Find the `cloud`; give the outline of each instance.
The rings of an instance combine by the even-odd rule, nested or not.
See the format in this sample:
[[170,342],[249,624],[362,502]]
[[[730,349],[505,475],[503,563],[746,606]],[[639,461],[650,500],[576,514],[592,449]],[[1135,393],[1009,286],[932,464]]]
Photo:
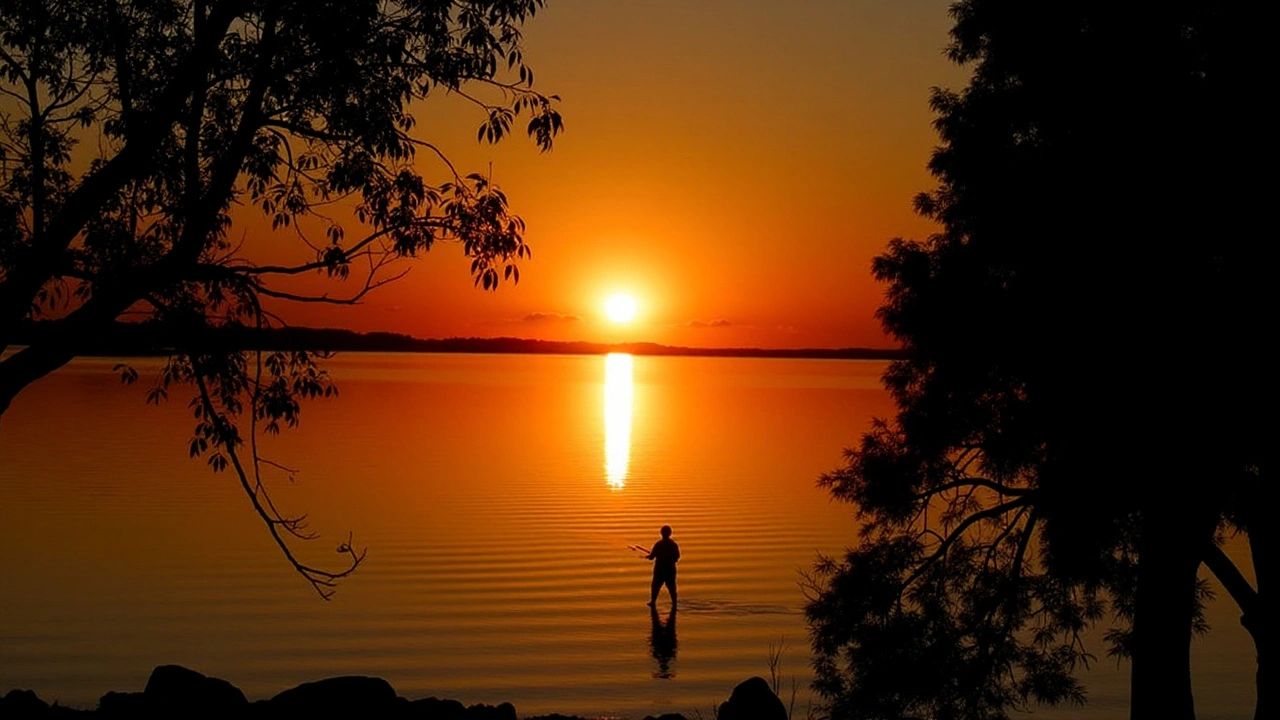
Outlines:
[[578,322],[582,319],[577,315],[548,312],[532,312],[522,317],[521,322],[530,323],[571,323]]
[[720,328],[729,327],[734,324],[726,318],[717,318],[707,321],[695,319],[685,322],[685,327],[702,329],[711,328]]

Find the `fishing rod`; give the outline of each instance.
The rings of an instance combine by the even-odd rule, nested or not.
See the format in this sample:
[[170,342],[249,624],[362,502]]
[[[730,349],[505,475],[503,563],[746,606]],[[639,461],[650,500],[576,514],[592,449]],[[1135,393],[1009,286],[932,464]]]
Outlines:
[[637,545],[627,545],[628,549],[644,553],[647,555],[651,553],[650,549]]

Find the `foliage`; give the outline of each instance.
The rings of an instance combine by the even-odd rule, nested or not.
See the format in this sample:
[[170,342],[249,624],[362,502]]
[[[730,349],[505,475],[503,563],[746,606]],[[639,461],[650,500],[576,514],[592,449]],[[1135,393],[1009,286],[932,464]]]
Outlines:
[[[0,352],[11,346],[24,321],[46,319],[40,339],[0,360],[0,413],[25,386],[74,358],[81,343],[119,318],[152,319],[175,328],[175,337],[193,337],[201,326],[265,327],[279,324],[269,302],[357,303],[367,292],[404,274],[397,264],[445,240],[461,244],[477,286],[493,290],[504,280],[518,281],[517,261],[529,257],[522,220],[510,212],[505,195],[482,174],[461,175],[416,126],[426,98],[450,94],[480,106],[482,139],[493,143],[508,135],[517,116],[529,116],[527,132],[544,152],[562,128],[554,97],[537,92],[523,56],[520,28],[545,0],[2,0],[0,24]],[[256,445],[246,466],[238,451],[260,429],[272,432],[297,422],[300,400],[334,392],[312,354],[209,352],[179,346],[151,398],[160,399],[175,383],[195,389],[193,454],[207,454],[214,470],[232,466],[287,555],[324,595],[332,579],[297,564],[278,531],[304,537],[301,522],[274,511],[261,480]],[[230,237],[233,221],[257,212],[273,230],[249,245],[297,244],[311,259],[294,265],[262,264]],[[289,279],[314,274],[358,285],[343,296],[300,293]],[[431,181],[422,168],[435,164],[444,181]]]
[[941,142],[929,165],[940,187],[917,198],[916,209],[943,229],[925,242],[894,240],[872,269],[889,290],[877,317],[909,354],[884,376],[898,413],[877,423],[820,484],[857,507],[863,540],[843,557],[824,560],[811,578],[809,612],[820,689],[833,717],[999,718],[1034,703],[1082,702],[1086,696],[1074,675],[1093,658],[1082,639],[1085,629],[1108,622],[1111,654],[1133,656],[1135,712],[1190,717],[1189,641],[1201,629],[1206,589],[1195,570],[1209,555],[1224,561],[1214,533],[1271,478],[1275,383],[1261,359],[1266,327],[1275,327],[1274,291],[1258,271],[1266,251],[1256,219],[1232,211],[1262,191],[1243,180],[1243,150],[1264,136],[1251,118],[1257,101],[1246,81],[1259,71],[1247,13],[1234,6],[1189,1],[1142,8],[1099,3],[1035,4],[967,0],[954,4],[951,58],[973,69],[963,91],[935,90],[932,101]]

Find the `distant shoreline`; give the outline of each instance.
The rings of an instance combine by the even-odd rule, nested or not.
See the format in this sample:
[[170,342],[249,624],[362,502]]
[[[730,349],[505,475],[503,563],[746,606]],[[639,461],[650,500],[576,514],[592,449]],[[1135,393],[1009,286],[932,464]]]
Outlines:
[[[78,356],[143,356],[166,355],[180,348],[185,350],[218,349],[366,352],[596,355],[612,353],[652,356],[818,359],[893,360],[906,356],[902,350],[857,347],[780,349],[760,348],[707,348],[671,346],[647,342],[617,343],[597,343],[581,341],[552,341],[509,337],[425,339],[397,333],[383,332],[364,333],[334,328],[291,327],[268,329],[242,328],[202,329],[198,332],[176,330],[153,323],[117,323],[107,331],[96,336],[78,339],[74,349]],[[28,344],[40,340],[48,328],[45,323],[35,322],[24,327],[17,344]]]

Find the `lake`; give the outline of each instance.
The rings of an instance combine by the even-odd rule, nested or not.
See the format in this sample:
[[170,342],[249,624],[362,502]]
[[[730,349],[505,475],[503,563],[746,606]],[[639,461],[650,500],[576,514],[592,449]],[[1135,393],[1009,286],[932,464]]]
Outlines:
[[[470,703],[511,701],[522,715],[551,712],[632,718],[672,711],[707,717],[739,680],[769,673],[768,654],[780,645],[784,701],[796,684],[795,718],[804,718],[810,677],[800,577],[819,553],[834,554],[857,540],[852,508],[832,502],[815,484],[876,416],[889,416],[893,405],[879,383],[883,362],[663,357],[345,354],[327,364],[340,384],[338,398],[306,404],[300,428],[264,440],[264,456],[299,470],[292,482],[282,473],[266,475],[284,512],[304,514],[321,539],[297,545],[304,561],[340,568],[334,547],[351,533],[368,560],[326,603],[286,564],[231,473],[216,474],[186,454],[192,421],[181,391],[160,408],[142,401],[159,360],[132,360],[142,376],[138,387],[122,387],[109,359],[81,359],[23,392],[0,424],[0,690],[31,688],[47,701],[91,708],[107,690],[140,690],[156,664],[177,663],[229,680],[255,700],[305,681],[341,674],[381,675],[407,698],[435,695]],[[1253,648],[1226,599],[1209,609],[1215,630],[1195,645],[1196,691],[1200,718],[1252,717]],[[672,619],[664,592],[656,615],[647,607],[650,566],[630,545],[650,546],[666,523],[680,545],[680,610]],[[1125,673],[1098,648],[1099,661],[1088,674],[1091,717],[1127,717]],[[1036,713],[1042,717],[1070,716],[1071,710]]]

